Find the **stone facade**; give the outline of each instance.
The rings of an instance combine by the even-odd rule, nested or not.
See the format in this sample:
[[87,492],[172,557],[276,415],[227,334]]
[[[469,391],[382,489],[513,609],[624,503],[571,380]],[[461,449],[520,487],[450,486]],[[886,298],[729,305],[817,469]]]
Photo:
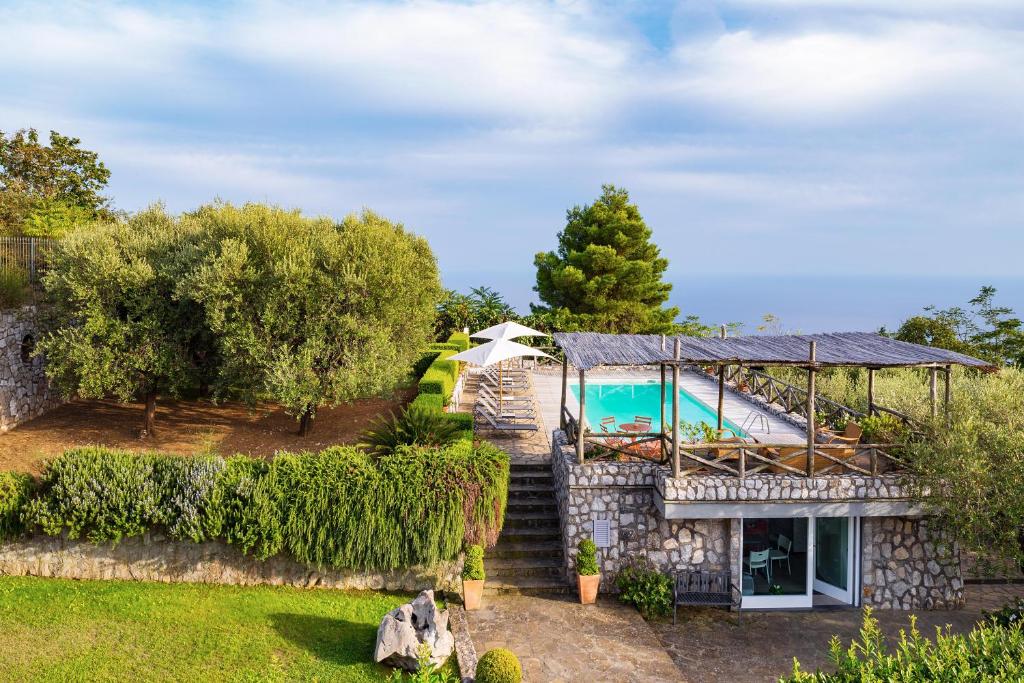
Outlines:
[[42,358],[34,358],[30,356],[39,333],[36,321],[36,308],[29,306],[18,310],[0,312],[0,432],[5,432],[20,423],[36,417],[60,403],[59,397],[50,390],[44,371]]
[[665,572],[689,568],[712,570],[728,569],[729,565],[730,520],[664,520],[658,511],[654,497],[654,482],[661,467],[648,463],[599,462],[576,466],[574,452],[566,445],[564,433],[555,431],[553,453],[553,476],[565,550],[567,578],[573,578],[576,549],[580,540],[592,537],[594,519],[607,519],[610,523],[610,546],[598,550],[603,575],[602,590],[612,590],[614,576],[630,558],[644,556],[660,569]]
[[[736,577],[742,572],[742,506],[763,502],[850,503],[897,503],[911,500],[896,476],[827,475],[811,478],[783,475],[752,475],[745,478],[700,475],[673,479],[667,467],[652,463],[630,462],[590,462],[580,466],[561,429],[552,434],[552,469],[568,572],[571,579],[577,543],[593,534],[593,520],[610,520],[610,547],[598,551],[603,573],[610,579],[631,557],[644,555],[663,571],[684,569],[731,570]],[[963,606],[963,594],[959,550],[935,529],[926,516],[876,517],[862,517],[861,562],[863,604],[889,609],[945,609]],[[716,519],[665,519],[658,508],[659,496],[664,503],[735,503],[735,514]],[[612,589],[612,581],[604,580],[602,590]],[[917,506],[905,505],[908,512]]]
[[958,547],[932,526],[927,518],[871,517],[864,519],[862,565],[863,603],[885,609],[950,609],[962,607],[964,603],[964,585],[961,575],[961,561]]
[[109,579],[249,585],[264,584],[363,590],[399,590],[413,592],[425,589],[458,590],[462,559],[429,568],[421,567],[382,572],[367,572],[324,570],[302,564],[286,557],[274,557],[263,561],[245,556],[235,547],[219,542],[192,543],[172,541],[159,534],[146,534],[126,539],[116,545],[96,545],[83,541],[42,535],[0,544],[0,575],[27,576],[78,579]]

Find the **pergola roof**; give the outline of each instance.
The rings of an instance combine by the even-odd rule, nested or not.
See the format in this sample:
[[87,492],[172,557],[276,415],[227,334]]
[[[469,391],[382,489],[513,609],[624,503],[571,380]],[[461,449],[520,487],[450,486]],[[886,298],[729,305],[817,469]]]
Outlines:
[[749,336],[726,338],[679,337],[681,349],[680,358],[674,358],[675,337],[664,338],[657,335],[624,335],[579,332],[553,334],[555,344],[562,348],[569,363],[578,369],[587,370],[600,366],[651,365],[665,363],[716,365],[725,364],[758,365],[808,365],[810,341],[816,341],[816,367],[933,367],[951,365],[989,369],[993,367],[990,363],[956,352],[899,341],[873,333],[856,332],[801,335],[779,335]]

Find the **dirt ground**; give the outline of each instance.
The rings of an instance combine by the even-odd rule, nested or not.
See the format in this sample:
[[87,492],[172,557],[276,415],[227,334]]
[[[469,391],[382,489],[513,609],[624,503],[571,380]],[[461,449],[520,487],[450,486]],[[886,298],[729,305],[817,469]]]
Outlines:
[[415,389],[398,392],[394,400],[368,399],[318,411],[309,435],[304,438],[297,435],[298,422],[278,407],[270,404],[260,405],[253,409],[238,403],[213,404],[203,401],[162,401],[158,403],[155,434],[149,439],[139,439],[144,407],[140,404],[123,405],[112,401],[73,401],[0,435],[0,470],[39,472],[44,461],[71,447],[98,444],[134,450],[151,450],[180,454],[215,452],[223,455],[240,454],[268,457],[279,451],[318,450],[330,445],[354,443],[375,418],[397,409],[413,398]]

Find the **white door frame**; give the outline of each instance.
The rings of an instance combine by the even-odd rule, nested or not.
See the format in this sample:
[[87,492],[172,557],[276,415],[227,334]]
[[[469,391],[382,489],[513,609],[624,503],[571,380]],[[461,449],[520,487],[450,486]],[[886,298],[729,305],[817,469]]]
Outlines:
[[[856,592],[857,578],[856,569],[857,565],[856,550],[858,546],[856,540],[859,517],[841,517],[847,524],[848,547],[847,552],[847,586],[845,590],[816,578],[816,565],[811,565],[810,570],[814,577],[813,590],[853,606]],[[816,527],[818,517],[814,517],[814,523]]]
[[[741,595],[741,609],[780,609],[809,608],[813,607],[813,596],[812,585],[816,537],[814,517],[794,517],[794,519],[807,519],[807,558],[806,585],[804,594],[776,595]],[[741,553],[740,570],[740,585],[742,588],[743,560],[742,556],[743,538],[742,523],[739,530],[741,535],[740,542]]]

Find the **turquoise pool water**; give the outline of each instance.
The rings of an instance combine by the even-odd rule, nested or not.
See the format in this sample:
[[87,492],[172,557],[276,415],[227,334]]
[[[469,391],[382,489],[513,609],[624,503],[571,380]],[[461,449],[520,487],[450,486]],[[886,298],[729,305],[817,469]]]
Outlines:
[[[598,430],[602,419],[609,416],[615,417],[617,424],[633,422],[636,416],[648,416],[652,418],[652,431],[660,431],[660,383],[656,381],[625,383],[587,383],[585,407],[587,419],[591,429]],[[703,422],[714,428],[717,424],[717,412],[680,388],[680,420],[695,424]],[[666,429],[671,429],[672,394],[670,384],[666,396],[666,420],[670,422]],[[734,424],[725,419],[724,426],[740,437],[746,434]],[[572,393],[579,399],[579,384],[571,385]]]

